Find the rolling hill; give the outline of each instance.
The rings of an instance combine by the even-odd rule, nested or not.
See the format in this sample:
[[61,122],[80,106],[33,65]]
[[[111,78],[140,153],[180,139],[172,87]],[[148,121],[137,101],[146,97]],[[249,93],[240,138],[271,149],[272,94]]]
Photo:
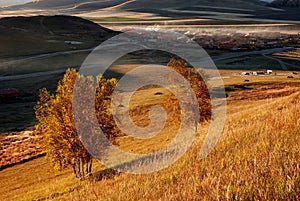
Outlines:
[[[97,46],[102,42],[117,33],[92,22],[81,18],[69,16],[36,16],[34,17],[12,17],[0,19],[0,35],[1,33],[0,42],[1,43],[0,50],[0,58],[14,57],[54,52],[59,51],[65,51],[77,49],[85,49]],[[76,41],[78,42],[76,46],[72,45],[65,41]]]
[[18,9],[41,9],[46,10],[59,9],[64,10],[62,9],[73,10],[83,10],[81,9],[88,10],[94,10],[108,7],[117,5],[126,2],[126,0],[110,0],[106,1],[88,0],[75,0],[77,1],[71,0],[41,0],[37,2],[32,2],[25,4],[21,5],[11,6],[9,9],[13,10]]
[[186,2],[179,0],[170,0],[166,1],[156,0],[133,0],[129,1],[123,0],[104,0],[100,1],[94,0],[63,0],[65,1],[59,0],[41,0],[37,2],[31,2],[23,5],[19,5],[10,7],[12,9],[43,9],[47,10],[52,9],[77,9],[94,10],[114,6],[128,2],[128,3],[123,6],[122,9],[128,9],[151,8],[165,9],[168,8],[183,8],[187,6],[211,6],[215,7],[238,8],[247,8],[247,9],[251,8],[260,9],[264,8],[264,3],[258,0],[217,0],[213,1],[205,0],[190,0],[188,4]]
[[79,0],[75,1],[71,0],[67,0],[63,1],[59,0],[40,0],[39,2],[9,7],[4,9],[2,7],[2,12],[9,11],[23,11],[23,15],[25,10],[48,11],[53,13],[68,14],[79,14],[97,11],[112,11],[117,17],[120,12],[150,13],[159,17],[184,18],[193,18],[198,17],[202,18],[223,19],[228,20],[228,15],[233,20],[261,19],[282,20],[300,21],[299,10],[286,7],[280,9],[272,7],[276,2],[289,2],[286,4],[289,4],[296,1],[280,0],[276,0],[274,4],[270,4],[266,1],[254,0],[217,0],[213,1],[207,0],[191,0],[187,2],[179,0],[170,0],[166,1],[158,0],[132,0],[128,1],[124,0],[105,0],[100,1],[92,0]]
[[300,20],[299,11],[294,9],[285,8],[283,9],[276,9],[272,7],[268,3],[257,0],[217,0],[213,1],[207,0],[191,0],[188,4],[182,1],[178,0],[165,1],[157,0],[136,0],[123,6],[123,7],[118,9],[130,11],[141,12],[145,12],[156,13],[154,14],[170,17],[200,17],[218,19],[224,19],[228,20],[228,16],[230,16],[230,20],[262,19],[283,20]]

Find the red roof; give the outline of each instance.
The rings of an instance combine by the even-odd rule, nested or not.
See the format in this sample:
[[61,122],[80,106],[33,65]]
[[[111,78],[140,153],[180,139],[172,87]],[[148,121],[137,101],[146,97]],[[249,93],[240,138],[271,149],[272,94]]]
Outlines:
[[0,89],[0,96],[9,97],[16,97],[20,95],[18,90],[14,88],[10,88],[6,89]]

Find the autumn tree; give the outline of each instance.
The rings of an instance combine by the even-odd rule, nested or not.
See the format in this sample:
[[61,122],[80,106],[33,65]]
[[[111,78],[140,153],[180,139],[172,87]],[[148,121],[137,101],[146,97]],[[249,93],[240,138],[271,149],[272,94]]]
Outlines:
[[[36,118],[38,119],[39,123],[36,128],[37,133],[42,136],[41,143],[44,151],[46,152],[47,158],[54,169],[59,170],[71,166],[73,169],[76,176],[81,179],[91,174],[92,168],[92,157],[83,145],[82,142],[77,134],[75,129],[72,108],[72,102],[73,90],[76,78],[85,79],[89,79],[79,74],[74,70],[68,69],[63,78],[58,84],[55,94],[52,94],[44,88],[40,90],[40,98],[35,108]],[[111,136],[114,134],[113,125],[110,123],[113,119],[112,115],[107,111],[110,103],[106,98],[114,89],[117,83],[115,79],[107,80],[101,76],[98,76],[99,83],[97,88],[96,99],[96,113],[99,122],[106,126],[101,127],[107,136]]]
[[[188,67],[186,61],[182,59],[171,59],[167,65],[167,66],[183,76],[186,80],[188,80],[195,95],[198,101],[199,109],[200,120],[198,121],[202,122],[210,119],[212,113],[211,109],[212,109],[210,97],[209,90],[205,82],[202,77],[198,71],[197,73],[197,69]],[[175,98],[174,100],[169,100],[170,103],[176,102]]]

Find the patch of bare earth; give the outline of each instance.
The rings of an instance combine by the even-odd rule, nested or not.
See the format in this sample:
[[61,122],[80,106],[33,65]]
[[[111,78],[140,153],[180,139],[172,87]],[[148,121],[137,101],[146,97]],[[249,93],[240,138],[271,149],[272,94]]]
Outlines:
[[0,136],[0,170],[10,167],[16,164],[22,163],[36,158],[44,155],[44,154],[38,144],[38,137],[34,135],[34,131],[23,131],[21,132],[14,132],[7,135]]

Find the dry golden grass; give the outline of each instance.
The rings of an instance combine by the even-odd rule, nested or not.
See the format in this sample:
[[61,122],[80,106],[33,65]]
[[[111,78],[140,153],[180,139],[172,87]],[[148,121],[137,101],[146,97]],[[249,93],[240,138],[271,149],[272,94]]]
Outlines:
[[[51,198],[55,200],[296,200],[300,200],[300,146],[300,92],[288,96],[258,100],[233,100],[228,102],[228,112],[224,132],[216,147],[208,157],[200,160],[198,156],[200,148],[208,126],[207,122],[201,125],[198,136],[192,148],[177,162],[165,170],[145,175],[133,175],[104,170],[99,164],[94,170],[94,177],[82,183],[74,178],[71,171],[67,171],[57,174],[52,173],[43,158],[39,159],[1,171],[0,178],[2,186],[0,194],[0,200],[27,200]],[[120,147],[135,152],[146,150],[148,148],[141,148],[138,143],[133,146],[132,141],[122,137]],[[161,136],[144,146],[159,147],[164,138]]]
[[[168,110],[167,111],[167,118],[165,127],[155,136],[151,140],[145,139],[138,139],[128,136],[121,137],[116,139],[117,144],[119,145],[121,149],[127,152],[132,152],[142,154],[153,153],[151,152],[157,151],[168,145],[175,136],[177,131],[179,127],[177,119],[181,117],[173,109],[173,107],[169,107],[164,109]],[[133,100],[130,105],[132,121],[137,125],[141,127],[145,127],[150,124],[149,111],[150,107],[155,105],[167,103],[168,99],[172,94],[170,91],[164,88],[157,87],[157,88],[144,89],[136,91],[131,98]],[[162,93],[159,95],[154,95],[157,93]],[[157,116],[157,118],[161,118],[161,116]],[[143,104],[143,107],[138,106]]]
[[44,157],[23,164],[17,165],[13,167],[2,170],[0,176],[1,185],[0,196],[0,200],[24,200],[45,199],[57,196],[58,195],[68,193],[72,191],[82,185],[78,180],[74,178],[71,171],[65,171],[58,173],[54,173],[45,159]]
[[[92,200],[299,200],[300,190],[300,157],[299,153],[300,135],[299,107],[300,101],[300,93],[296,93],[290,96],[282,98],[277,98],[271,101],[265,100],[258,102],[245,101],[240,105],[239,112],[234,112],[228,116],[224,133],[214,151],[205,159],[199,161],[198,154],[205,125],[192,149],[177,163],[165,170],[147,175],[134,175],[122,174],[111,178],[89,183],[85,187],[59,198],[66,200],[79,200],[83,199]],[[229,105],[232,110],[236,105]]]

